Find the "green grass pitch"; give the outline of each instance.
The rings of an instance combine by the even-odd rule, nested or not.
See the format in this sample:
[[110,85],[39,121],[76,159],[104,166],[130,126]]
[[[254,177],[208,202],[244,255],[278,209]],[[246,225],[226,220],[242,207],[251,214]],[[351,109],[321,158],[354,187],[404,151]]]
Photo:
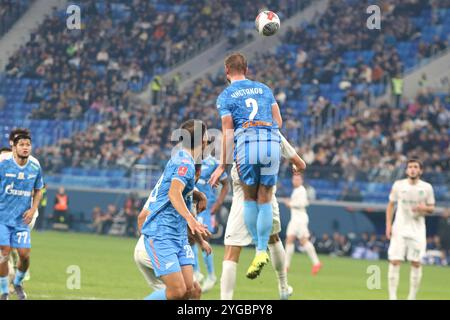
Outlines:
[[[29,299],[142,299],[151,292],[135,264],[133,258],[135,239],[72,233],[44,232],[33,232],[32,238],[31,273],[31,280],[24,283]],[[321,257],[324,267],[317,277],[310,274],[311,265],[307,255],[296,253],[289,274],[289,283],[294,289],[293,299],[387,299],[387,261],[360,261],[344,258]],[[245,277],[245,272],[254,254],[254,249],[243,249],[238,270],[237,284],[234,298],[255,300],[278,299],[277,281],[271,265],[266,266],[261,276],[255,280],[250,280]],[[450,299],[450,267],[424,266],[422,283],[418,299]],[[371,265],[379,266],[381,289],[368,290],[367,286],[368,278],[372,275],[367,272]],[[403,265],[401,272],[399,294],[400,299],[406,299],[409,283],[409,266]],[[81,277],[81,289],[69,289],[71,281],[70,265],[79,267]],[[217,277],[220,278],[223,246],[214,246]],[[203,295],[202,299],[220,299],[219,282],[213,290]],[[205,270],[202,261],[201,270]]]

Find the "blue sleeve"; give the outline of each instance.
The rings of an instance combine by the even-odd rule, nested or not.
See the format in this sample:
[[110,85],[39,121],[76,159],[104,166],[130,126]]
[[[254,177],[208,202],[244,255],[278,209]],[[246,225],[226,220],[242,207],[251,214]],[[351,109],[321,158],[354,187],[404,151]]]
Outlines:
[[39,190],[43,188],[44,184],[42,175],[42,171],[40,167],[39,169],[36,178],[34,186],[34,189],[39,189]]
[[217,107],[220,117],[223,117],[232,114],[230,109],[228,105],[228,99],[226,98],[226,94],[224,90],[219,96],[216,103]]
[[271,107],[272,105],[277,103],[277,102],[273,94],[273,92],[271,88],[266,85],[264,85],[265,94],[269,100],[270,102]]
[[181,182],[185,185],[190,181],[194,179],[195,177],[195,166],[191,163],[185,163],[181,162],[180,164],[175,165],[173,171],[171,179],[172,182],[175,179],[180,181]]

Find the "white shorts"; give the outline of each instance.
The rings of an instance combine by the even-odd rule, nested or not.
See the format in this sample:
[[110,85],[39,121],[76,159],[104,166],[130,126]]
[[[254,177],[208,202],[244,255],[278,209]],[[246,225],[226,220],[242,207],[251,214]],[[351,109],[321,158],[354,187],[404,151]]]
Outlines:
[[297,239],[308,238],[310,237],[310,233],[308,227],[308,220],[291,218],[291,219],[288,225],[286,233],[286,236],[295,236]]
[[39,213],[37,209],[34,215],[30,224],[29,225],[30,231],[34,229],[35,223],[39,215]]
[[[231,174],[233,185],[233,194],[232,203],[229,216],[227,222],[224,241],[224,244],[230,246],[249,246],[252,242],[252,238],[246,227],[244,219],[244,193],[235,167],[234,165]],[[281,230],[280,215],[278,203],[275,195],[276,191],[276,187],[274,187],[272,199],[273,222],[272,231],[272,235],[278,234]]]
[[165,285],[161,279],[155,275],[152,265],[151,260],[146,251],[144,241],[144,237],[145,236],[141,235],[136,245],[134,253],[134,259],[136,264],[138,268],[141,272],[146,280],[149,286],[154,290],[158,290],[165,289]]
[[407,261],[417,262],[421,262],[426,253],[426,238],[412,238],[406,237],[399,235],[392,235],[388,251],[388,259],[391,261],[397,260],[400,261],[404,261],[406,256]]

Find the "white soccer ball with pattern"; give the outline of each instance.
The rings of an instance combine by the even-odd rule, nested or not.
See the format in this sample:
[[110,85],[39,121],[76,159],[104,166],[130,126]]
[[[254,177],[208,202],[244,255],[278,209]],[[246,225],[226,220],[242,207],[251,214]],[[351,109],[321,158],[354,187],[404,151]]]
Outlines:
[[271,36],[275,35],[278,31],[281,25],[280,20],[277,14],[271,11],[262,11],[256,18],[255,22],[256,28],[259,34],[265,36]]

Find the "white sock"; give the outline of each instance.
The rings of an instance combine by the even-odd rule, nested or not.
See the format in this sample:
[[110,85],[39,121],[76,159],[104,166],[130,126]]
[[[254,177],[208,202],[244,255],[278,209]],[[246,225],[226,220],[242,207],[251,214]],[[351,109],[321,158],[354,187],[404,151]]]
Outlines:
[[418,268],[411,266],[410,275],[410,288],[408,298],[408,300],[415,300],[416,298],[417,292],[418,292],[422,276],[422,266],[418,267]]
[[287,243],[286,246],[286,267],[287,269],[290,268],[290,264],[291,264],[292,257],[295,251],[295,247],[294,243]]
[[236,281],[236,277],[237,263],[233,261],[228,260],[224,260],[223,263],[222,273],[221,278],[221,300],[232,300]]
[[320,263],[315,248],[311,242],[309,241],[307,241],[303,246],[307,254],[311,260],[313,265],[316,265]]
[[397,300],[397,291],[400,275],[400,265],[395,266],[391,263],[389,263],[388,274],[388,281],[389,299],[392,300]]
[[277,275],[280,290],[285,291],[288,289],[287,274],[285,265],[286,261],[286,254],[283,245],[281,241],[277,241],[276,243],[272,244],[269,243],[268,247],[269,249],[272,265]]

